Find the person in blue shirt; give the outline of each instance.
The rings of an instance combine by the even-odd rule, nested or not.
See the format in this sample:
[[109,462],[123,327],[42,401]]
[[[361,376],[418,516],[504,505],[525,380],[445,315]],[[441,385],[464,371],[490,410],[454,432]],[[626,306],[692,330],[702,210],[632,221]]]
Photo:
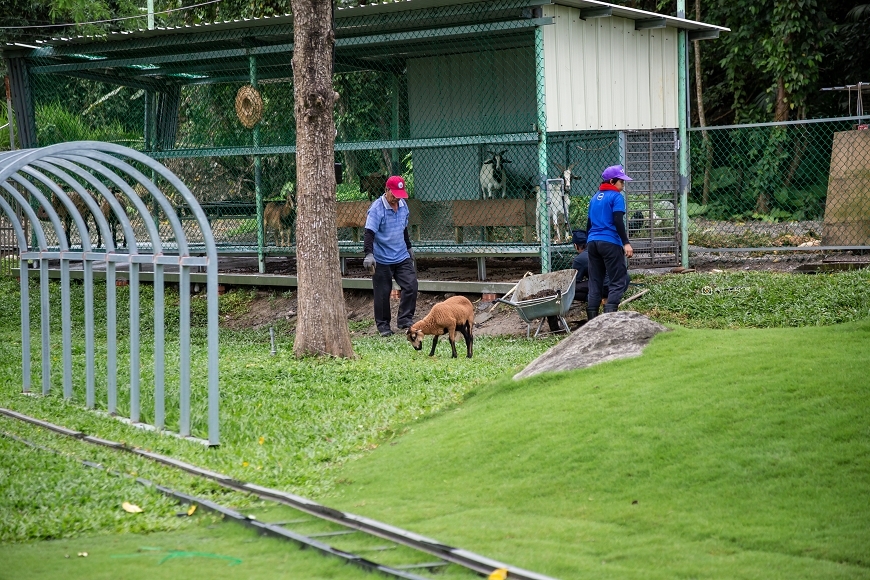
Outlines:
[[384,194],[373,202],[367,213],[363,248],[365,255],[364,266],[369,273],[373,275],[374,315],[376,326],[381,336],[387,337],[393,334],[390,324],[391,320],[390,296],[393,278],[402,290],[396,322],[401,330],[412,326],[417,301],[418,283],[412,247],[407,227],[410,213],[406,201],[408,195],[403,178],[399,176],[392,176],[387,180]]
[[605,276],[609,278],[609,285],[604,313],[616,312],[629,283],[626,259],[633,256],[633,250],[629,242],[625,226],[626,203],[622,193],[626,181],[631,181],[630,177],[626,175],[621,165],[607,167],[602,174],[602,184],[590,202],[587,226],[587,243],[589,278],[589,288],[587,306],[587,319],[591,320],[598,314],[604,287]]

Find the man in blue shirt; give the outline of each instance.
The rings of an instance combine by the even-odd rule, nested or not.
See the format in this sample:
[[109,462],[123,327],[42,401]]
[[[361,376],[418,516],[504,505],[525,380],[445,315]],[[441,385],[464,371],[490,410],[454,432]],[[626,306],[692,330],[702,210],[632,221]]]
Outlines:
[[631,181],[630,177],[626,175],[621,165],[607,167],[602,174],[602,182],[598,192],[594,194],[590,202],[587,226],[587,244],[589,275],[589,287],[587,307],[587,315],[588,321],[597,316],[604,286],[605,276],[609,278],[609,287],[604,312],[616,312],[629,281],[625,257],[633,256],[633,250],[629,242],[624,220],[626,205],[622,192],[626,181]]
[[394,278],[401,290],[397,321],[399,329],[406,329],[412,326],[418,291],[418,282],[411,244],[407,228],[410,212],[405,200],[408,196],[403,178],[399,176],[392,176],[387,180],[384,195],[374,201],[368,211],[365,227],[364,246],[364,268],[373,274],[374,314],[376,325],[381,336],[387,337],[393,334],[390,324],[391,318],[390,297]]

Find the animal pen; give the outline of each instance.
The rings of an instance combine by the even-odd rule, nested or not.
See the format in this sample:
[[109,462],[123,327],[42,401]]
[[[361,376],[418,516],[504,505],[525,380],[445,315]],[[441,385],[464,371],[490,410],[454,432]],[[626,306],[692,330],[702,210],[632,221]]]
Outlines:
[[[621,163],[634,179],[626,188],[635,265],[667,266],[680,262],[680,124],[685,125],[685,91],[680,91],[681,41],[717,37],[724,28],[589,0],[429,0],[369,5],[335,10],[334,88],[340,96],[336,106],[337,230],[341,258],[362,257],[362,230],[370,200],[382,193],[387,174],[402,174],[408,184],[411,234],[417,255],[477,258],[479,278],[485,279],[485,257],[540,256],[544,273],[571,256],[570,229],[585,226],[588,201],[605,166]],[[112,34],[104,38],[61,38],[34,47],[8,46],[2,52],[9,66],[21,145],[27,148],[74,140],[110,141],[132,147],[163,163],[189,187],[210,220],[220,253],[257,255],[263,273],[266,257],[295,253],[295,127],[292,80],[293,18],[288,16]],[[154,204],[151,218],[162,228],[168,227],[165,212]],[[192,223],[182,203],[176,203],[176,217],[184,223]]]

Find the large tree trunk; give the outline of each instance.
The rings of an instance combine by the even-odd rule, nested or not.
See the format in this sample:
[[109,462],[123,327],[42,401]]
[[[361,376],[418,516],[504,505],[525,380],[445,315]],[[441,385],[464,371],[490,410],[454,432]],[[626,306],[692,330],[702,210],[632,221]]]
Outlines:
[[334,155],[335,128],[333,114],[336,97],[332,82],[332,53],[334,42],[332,26],[332,3],[321,0],[292,0],[294,27],[293,77],[297,138],[297,202],[298,206],[297,235],[298,313],[294,351],[297,356],[312,355],[354,356],[348,327],[340,274],[336,226]]

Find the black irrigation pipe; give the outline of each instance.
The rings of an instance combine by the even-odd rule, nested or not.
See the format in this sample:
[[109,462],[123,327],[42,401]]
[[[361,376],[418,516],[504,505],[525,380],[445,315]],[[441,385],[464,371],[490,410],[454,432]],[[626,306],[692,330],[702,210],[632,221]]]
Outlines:
[[[311,537],[298,534],[275,524],[260,522],[235,510],[206,499],[186,494],[158,484],[147,479],[113,471],[98,463],[85,460],[79,460],[84,466],[102,470],[113,476],[129,478],[146,487],[155,489],[167,496],[184,503],[193,504],[255,529],[260,532],[298,543],[302,548],[313,548],[327,555],[337,557],[348,563],[359,566],[369,571],[378,571],[390,576],[407,580],[429,580],[427,578],[377,563],[352,553],[337,549]],[[52,453],[60,453],[55,450],[5,432],[0,432],[0,435],[37,449]]]
[[[456,564],[483,575],[488,575],[498,569],[508,570],[508,579],[527,580],[556,580],[551,577],[507,564],[460,548],[456,548],[400,528],[374,520],[328,507],[297,495],[232,479],[228,476],[159,454],[92,436],[0,407],[0,414],[45,428],[54,432],[89,443],[132,453],[213,481],[226,488],[253,495],[292,507],[307,514],[430,554],[448,562]],[[281,535],[288,531],[282,530]]]

